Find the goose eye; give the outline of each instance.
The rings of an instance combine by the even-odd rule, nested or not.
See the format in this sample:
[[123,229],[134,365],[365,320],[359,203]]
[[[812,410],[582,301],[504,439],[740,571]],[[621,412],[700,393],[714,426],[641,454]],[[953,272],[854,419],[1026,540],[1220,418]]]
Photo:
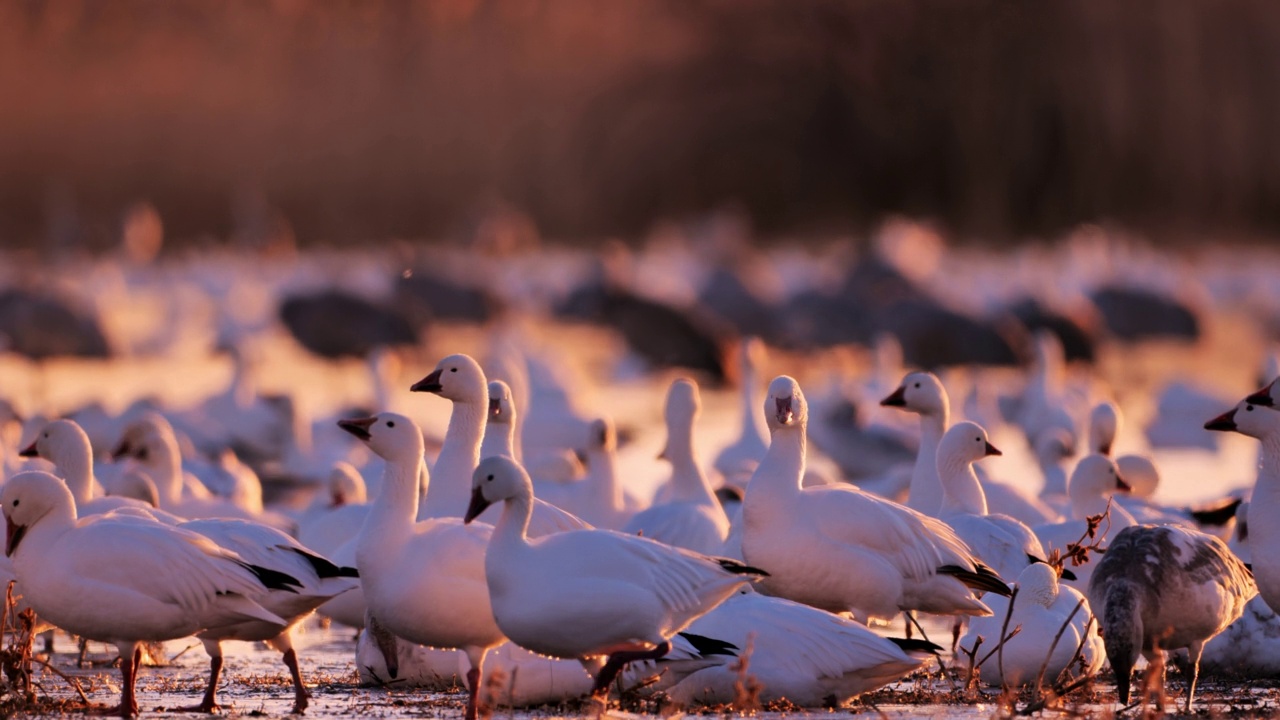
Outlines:
[[20,503],[20,501],[21,500],[15,499],[13,503],[13,507],[18,507]]
[[1252,412],[1254,408],[1252,405],[1247,405],[1246,408],[1246,412]]
[[486,480],[490,482],[493,481],[495,476],[493,474],[489,474],[486,479]]
[[919,388],[921,387],[921,383],[917,382],[914,385],[915,388]]
[[450,372],[456,373],[457,372],[457,368],[456,367],[450,369]]
[[386,422],[386,426],[390,428],[396,427],[394,421],[388,421]]
[[981,442],[981,437],[976,437],[975,440],[975,442]]

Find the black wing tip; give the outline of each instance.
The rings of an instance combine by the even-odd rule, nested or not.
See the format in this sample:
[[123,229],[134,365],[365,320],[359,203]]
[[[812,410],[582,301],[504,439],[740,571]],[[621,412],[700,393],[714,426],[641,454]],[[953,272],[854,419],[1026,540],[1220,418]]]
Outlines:
[[918,653],[937,654],[943,651],[944,648],[926,640],[918,639],[910,639],[891,637],[885,638],[892,642],[905,652],[911,653],[913,652]]
[[301,548],[291,547],[289,549],[306,559],[316,573],[318,577],[322,579],[338,577],[344,577],[359,578],[359,574],[356,568],[344,566],[338,566],[326,558]]
[[990,568],[980,563],[976,563],[977,570],[973,571],[954,565],[941,566],[937,570],[938,574],[949,575],[955,577],[969,587],[973,589],[1008,597],[1012,596],[1012,590],[1004,580]]
[[717,655],[736,657],[739,648],[733,643],[688,632],[681,632],[677,634],[687,640],[702,656]]
[[724,569],[733,574],[752,575],[763,577],[767,577],[771,574],[759,568],[753,567],[739,561],[728,558],[714,558],[715,561]]
[[1215,507],[1195,509],[1190,509],[1189,513],[1196,522],[1202,525],[1220,526],[1224,525],[1236,516],[1237,509],[1244,501],[1243,497],[1237,496]]
[[[1078,577],[1064,565],[1064,566],[1055,569],[1059,570],[1060,579],[1072,581],[1078,580]],[[1050,564],[1045,560],[1028,553],[1025,555],[1030,563],[1035,563]]]
[[240,561],[240,564],[255,575],[260,582],[269,590],[278,590],[295,593],[304,585],[290,574]]

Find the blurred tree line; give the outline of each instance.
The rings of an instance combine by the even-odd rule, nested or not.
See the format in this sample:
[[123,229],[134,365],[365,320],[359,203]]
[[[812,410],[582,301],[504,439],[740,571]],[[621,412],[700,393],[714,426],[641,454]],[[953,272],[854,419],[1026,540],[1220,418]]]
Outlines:
[[271,213],[286,219],[301,242],[463,235],[495,205],[520,208],[549,236],[569,239],[641,233],[656,220],[732,203],[745,210],[762,233],[859,230],[894,212],[929,218],[962,236],[998,241],[1058,233],[1082,221],[1110,220],[1159,237],[1271,236],[1280,228],[1280,6],[1272,0],[1174,0],[1123,2],[988,0],[331,0],[0,0],[0,243],[111,242],[125,206],[146,198],[158,208],[168,237],[227,236]]

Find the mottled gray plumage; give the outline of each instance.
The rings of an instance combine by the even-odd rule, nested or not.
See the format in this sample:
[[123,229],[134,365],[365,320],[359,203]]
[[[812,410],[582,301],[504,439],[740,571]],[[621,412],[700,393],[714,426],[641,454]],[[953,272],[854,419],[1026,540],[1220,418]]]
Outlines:
[[1181,527],[1140,525],[1127,528],[1116,535],[1091,579],[1088,595],[1102,632],[1122,703],[1128,704],[1129,677],[1139,651],[1152,658],[1157,646],[1161,652],[1187,646],[1194,669],[1187,698],[1187,709],[1191,708],[1200,657],[1204,643],[1237,619],[1257,590],[1251,573],[1219,538]]

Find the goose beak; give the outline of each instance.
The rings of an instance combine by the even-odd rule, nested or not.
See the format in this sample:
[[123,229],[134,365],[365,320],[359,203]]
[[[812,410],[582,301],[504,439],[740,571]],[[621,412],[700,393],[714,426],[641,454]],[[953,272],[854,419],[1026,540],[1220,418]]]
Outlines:
[[777,420],[782,425],[790,425],[794,420],[794,414],[792,404],[792,397],[789,396],[785,398],[775,398]]
[[906,404],[905,397],[906,386],[900,386],[891,394],[880,402],[880,406],[893,407],[905,407]]
[[1098,449],[1098,453],[1104,455],[1110,456],[1112,449],[1111,443],[1105,443],[1100,445]]
[[985,444],[985,456],[1002,456],[1002,452],[988,441]]
[[664,446],[657,456],[656,460],[666,461],[670,461],[669,454],[669,450],[667,446]]
[[22,450],[19,454],[20,457],[35,458],[40,457],[37,448],[37,444],[34,440],[29,446]]
[[1204,424],[1204,428],[1208,430],[1219,431],[1233,431],[1238,429],[1235,420],[1236,409],[1233,409],[1214,418]]
[[332,501],[331,508],[343,507],[346,504],[344,492],[339,491],[334,493],[332,496]]
[[113,461],[118,461],[131,454],[132,449],[128,441],[122,440],[113,450],[110,455]]
[[1127,493],[1131,492],[1132,488],[1118,473],[1116,476],[1116,490],[1119,492]]
[[501,398],[490,398],[488,409],[490,418],[495,418],[499,416],[501,411]]
[[1275,407],[1275,403],[1271,396],[1271,392],[1275,383],[1274,381],[1265,387],[1250,395],[1245,399],[1248,403],[1260,406],[1271,407]]
[[376,418],[372,417],[366,418],[342,419],[337,421],[338,426],[359,439],[367,442],[372,438],[369,430],[376,422]]
[[10,519],[6,516],[6,536],[5,555],[10,557],[25,535],[26,530],[26,526],[17,525]]
[[468,524],[471,522],[488,508],[491,502],[484,498],[483,493],[480,487],[474,487],[468,508],[464,517],[464,524]]
[[437,369],[421,380],[413,384],[410,388],[410,392],[424,392],[437,393],[441,392],[442,388],[440,381],[442,370]]

